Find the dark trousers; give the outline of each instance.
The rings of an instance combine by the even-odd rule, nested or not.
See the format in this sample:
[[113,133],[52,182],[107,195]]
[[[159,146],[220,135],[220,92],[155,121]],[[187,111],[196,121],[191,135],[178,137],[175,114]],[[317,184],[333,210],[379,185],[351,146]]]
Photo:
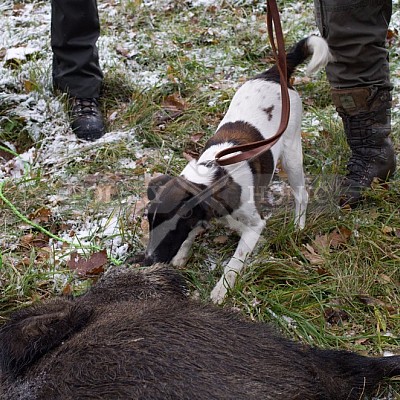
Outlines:
[[392,11],[392,0],[314,0],[317,25],[322,35],[327,41],[335,58],[334,62],[328,64],[326,70],[328,79],[333,87],[339,89],[357,87],[373,86],[391,88],[389,68],[388,52],[385,46],[385,41]]
[[98,51],[96,45],[100,31],[100,26],[96,0],[52,0],[51,43],[53,54],[53,83],[54,87],[68,93],[74,97],[99,97],[103,76],[99,63]]

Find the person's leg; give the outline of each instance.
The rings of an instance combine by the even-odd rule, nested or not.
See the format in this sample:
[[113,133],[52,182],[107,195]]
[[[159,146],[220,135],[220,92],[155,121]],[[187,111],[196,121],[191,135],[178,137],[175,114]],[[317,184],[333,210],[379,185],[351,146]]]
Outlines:
[[373,2],[366,0],[314,0],[317,24],[322,36],[327,40],[335,60],[327,66],[326,70],[328,79],[332,87],[332,99],[343,122],[346,135],[352,154],[347,167],[349,172],[343,182],[343,193],[341,204],[356,205],[362,198],[362,190],[370,185],[375,177],[385,181],[394,173],[396,165],[394,149],[389,136],[391,129],[390,115],[391,103],[391,88],[388,55],[385,45],[385,41],[392,10],[391,0],[377,0]]
[[51,44],[53,52],[53,83],[54,87],[68,94],[72,99],[72,110],[71,115],[73,128],[78,137],[91,140],[101,137],[104,133],[104,125],[98,105],[103,75],[99,65],[98,51],[96,45],[99,35],[100,27],[96,0],[52,0]]

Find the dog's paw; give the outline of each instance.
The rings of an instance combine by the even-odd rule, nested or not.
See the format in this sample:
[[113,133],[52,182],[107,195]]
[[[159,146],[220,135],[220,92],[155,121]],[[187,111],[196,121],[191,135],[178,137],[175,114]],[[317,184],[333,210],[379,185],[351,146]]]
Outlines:
[[[210,295],[211,300],[216,304],[220,304],[223,302],[229,288],[233,288],[237,277],[237,271],[235,270],[224,271],[224,275],[220,279],[212,291]],[[232,259],[226,268],[227,269],[232,262]],[[240,263],[241,267],[242,265],[241,261]]]
[[224,285],[224,280],[223,282],[222,277],[211,292],[210,297],[213,303],[218,304],[222,304],[227,293],[227,289]]
[[211,292],[210,297],[213,303],[218,304],[222,304],[228,291],[229,283],[227,282],[227,278],[226,276],[222,276]]
[[190,256],[181,257],[177,257],[175,256],[171,262],[174,267],[179,268],[183,268],[187,264],[189,257]]

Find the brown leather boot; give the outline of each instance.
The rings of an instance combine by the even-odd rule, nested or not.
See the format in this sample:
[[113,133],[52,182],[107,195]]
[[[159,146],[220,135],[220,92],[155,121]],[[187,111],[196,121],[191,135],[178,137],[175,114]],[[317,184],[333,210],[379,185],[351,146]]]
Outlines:
[[389,89],[381,89],[374,87],[361,87],[348,89],[332,89],[332,99],[343,122],[345,132],[352,154],[347,166],[348,172],[341,184],[342,190],[340,203],[341,207],[347,204],[354,208],[363,198],[362,190],[370,187],[373,180],[377,178],[381,181],[387,181],[393,174],[396,167],[396,158],[392,142],[389,136],[391,129],[391,94]]

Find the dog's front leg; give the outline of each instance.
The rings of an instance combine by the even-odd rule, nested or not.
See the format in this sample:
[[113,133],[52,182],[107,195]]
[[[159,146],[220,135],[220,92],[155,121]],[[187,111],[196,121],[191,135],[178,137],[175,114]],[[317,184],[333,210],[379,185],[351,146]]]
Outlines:
[[248,226],[237,221],[234,227],[239,228],[238,224],[240,224],[241,237],[236,250],[233,256],[224,270],[223,276],[220,279],[212,291],[210,296],[212,301],[217,304],[222,304],[228,289],[233,287],[237,276],[243,269],[245,259],[248,254],[250,254],[256,245],[263,229],[265,225],[265,221],[260,217],[258,223],[252,226]]
[[196,236],[206,230],[206,223],[201,223],[201,225],[196,226],[189,234],[186,240],[182,244],[178,252],[174,257],[171,262],[173,266],[178,267],[184,267],[187,262],[189,257],[189,253]]

